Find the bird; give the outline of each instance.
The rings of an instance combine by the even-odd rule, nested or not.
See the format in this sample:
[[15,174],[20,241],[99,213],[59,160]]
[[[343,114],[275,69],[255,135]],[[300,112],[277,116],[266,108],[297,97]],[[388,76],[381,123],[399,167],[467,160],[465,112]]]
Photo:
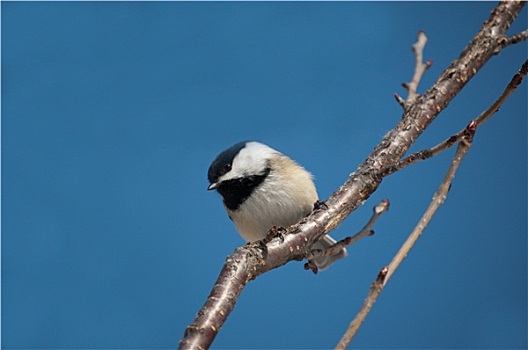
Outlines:
[[[208,170],[209,190],[215,190],[221,195],[226,212],[245,242],[256,242],[266,238],[272,227],[285,228],[298,222],[312,212],[314,205],[319,199],[312,174],[287,156],[276,150],[262,143],[255,141],[243,141],[237,143],[218,154],[211,164]],[[328,256],[316,257],[314,261],[318,270],[324,270],[335,261],[346,256],[348,251],[344,248]],[[337,242],[327,234],[312,246],[311,250],[325,250]]]

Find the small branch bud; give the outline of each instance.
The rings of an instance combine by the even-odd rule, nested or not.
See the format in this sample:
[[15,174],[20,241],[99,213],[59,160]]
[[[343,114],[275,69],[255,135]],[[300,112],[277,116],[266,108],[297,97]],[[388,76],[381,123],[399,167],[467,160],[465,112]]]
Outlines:
[[426,69],[430,68],[432,66],[433,62],[434,61],[430,59],[425,62]]
[[376,281],[377,282],[383,284],[387,275],[389,270],[388,266],[386,266],[382,268],[378,274]]
[[390,203],[388,199],[383,199],[379,204],[373,207],[373,210],[375,215],[379,215],[383,213],[384,212],[389,210]]

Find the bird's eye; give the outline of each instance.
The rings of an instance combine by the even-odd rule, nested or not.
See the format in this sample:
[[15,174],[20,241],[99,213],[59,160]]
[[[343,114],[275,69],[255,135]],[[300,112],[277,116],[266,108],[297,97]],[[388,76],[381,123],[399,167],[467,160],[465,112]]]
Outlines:
[[226,164],[222,167],[221,172],[221,176],[229,172],[230,170],[231,172],[231,164]]

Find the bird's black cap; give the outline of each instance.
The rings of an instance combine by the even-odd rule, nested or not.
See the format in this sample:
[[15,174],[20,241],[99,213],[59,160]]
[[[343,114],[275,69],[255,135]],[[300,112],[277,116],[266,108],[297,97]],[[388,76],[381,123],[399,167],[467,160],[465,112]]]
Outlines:
[[[249,141],[243,141],[237,143],[225,150],[218,154],[211,164],[208,171],[208,179],[211,184],[215,184],[221,176],[225,174],[230,171],[233,160],[240,150],[244,148]],[[213,187],[208,189],[214,189]]]

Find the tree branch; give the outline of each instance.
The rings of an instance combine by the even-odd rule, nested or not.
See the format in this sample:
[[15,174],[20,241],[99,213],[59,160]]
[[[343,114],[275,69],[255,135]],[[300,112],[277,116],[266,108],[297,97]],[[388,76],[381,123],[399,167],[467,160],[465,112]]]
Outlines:
[[309,256],[312,244],[338,226],[348,215],[362,204],[380,185],[382,178],[379,174],[379,170],[399,160],[435,118],[439,112],[443,110],[463,87],[494,54],[501,49],[499,39],[505,37],[506,31],[525,3],[518,1],[500,2],[492,12],[489,18],[459,57],[445,70],[434,85],[422,96],[418,97],[413,105],[405,111],[402,119],[394,129],[388,132],[380,143],[367,158],[338,190],[334,192],[326,202],[328,209],[315,211],[299,223],[288,228],[282,240],[276,237],[268,243],[265,250],[261,249],[258,243],[237,248],[227,259],[217,280],[205,304],[198,313],[193,323],[187,327],[184,337],[179,344],[181,349],[202,349],[209,348],[217,333],[234,307],[236,300],[247,283],[261,274],[283,265],[292,260],[301,260]]
[[[458,148],[443,182],[435,194],[428,209],[424,214],[421,219],[404,244],[388,266],[384,267],[379,273],[377,278],[373,283],[362,306],[335,349],[345,349],[353,338],[366,318],[377,299],[390,278],[407,255],[432,218],[438,208],[445,200],[455,174],[461,161],[468,151],[471,145],[476,128],[480,126],[494,114],[504,102],[510,94],[514,92],[528,73],[528,60],[526,60],[520,69],[513,77],[499,98],[487,109],[483,112],[465,128],[458,133],[436,146],[428,150],[423,150],[408,157],[398,163],[397,170],[399,170],[422,159],[418,154],[426,155],[429,157],[436,155],[450,147],[455,143],[458,143]],[[387,167],[386,174],[392,173],[393,167]]]
[[[380,170],[380,176],[387,176],[408,166],[437,155],[451,147],[462,139],[466,131],[466,127],[432,148],[421,150],[410,155],[405,158],[387,166]],[[528,73],[528,60],[526,60],[520,69],[513,77],[499,98],[487,109],[478,116],[475,120],[478,127],[488,120],[492,115],[496,113],[509,96],[514,92]]]
[[337,345],[335,349],[346,349],[350,342],[357,332],[369,313],[390,278],[400,265],[403,260],[408,254],[415,243],[429,223],[440,206],[444,203],[455,175],[459,167],[462,160],[470,149],[477,126],[477,122],[473,121],[466,127],[464,137],[459,141],[457,150],[443,181],[433,197],[429,206],[416,226],[389,265],[381,270],[377,278],[372,285],[364,302],[360,310]]

